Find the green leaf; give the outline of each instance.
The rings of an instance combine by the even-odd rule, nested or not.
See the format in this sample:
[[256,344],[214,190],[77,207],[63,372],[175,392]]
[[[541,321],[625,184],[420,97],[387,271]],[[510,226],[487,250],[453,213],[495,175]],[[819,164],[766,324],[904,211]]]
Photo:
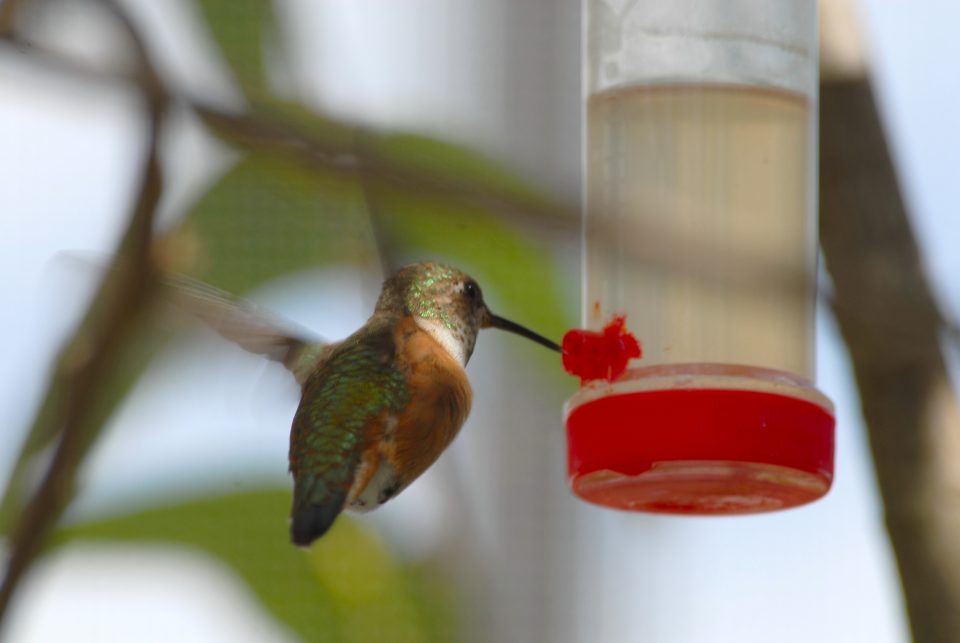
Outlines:
[[251,155],[232,168],[196,203],[181,229],[172,236],[173,252],[190,255],[185,270],[227,291],[240,293],[268,280],[291,272],[329,263],[367,264],[376,262],[375,248],[357,185],[350,179],[314,172],[294,161],[271,155]]
[[346,517],[340,516],[332,529],[307,552],[290,545],[287,532],[290,491],[267,489],[203,499],[73,526],[60,531],[55,541],[58,545],[79,541],[171,542],[205,551],[236,570],[269,612],[306,641],[358,643],[383,639],[387,632],[391,641],[424,642],[450,640],[452,634],[449,589],[429,583],[420,570],[407,569],[393,560],[374,533]]
[[[373,197],[385,217],[388,237],[398,251],[409,258],[444,257],[484,276],[489,290],[498,294],[510,308],[504,315],[521,315],[544,332],[560,333],[574,322],[568,292],[577,288],[559,288],[548,242],[537,239],[515,221],[513,214],[499,210],[497,204],[507,202],[515,209],[535,209],[547,227],[553,223],[562,230],[570,226],[570,212],[499,163],[469,148],[430,137],[407,133],[358,132],[357,127],[309,111],[298,105],[276,103],[258,112],[274,125],[281,123],[290,140],[300,140],[329,154],[356,154],[360,143],[366,153],[374,152],[381,167],[368,178],[373,186]],[[354,217],[353,222],[340,222],[341,241],[352,244],[348,254],[356,258],[374,250],[366,206],[356,177],[305,162],[301,147],[286,146],[293,154],[270,156],[282,171],[296,177],[307,199],[300,215],[310,217]],[[269,177],[259,200],[279,199],[282,206],[288,187]],[[420,183],[404,184],[402,176],[418,176],[439,189],[427,189]],[[316,248],[315,258],[323,252],[344,252],[346,246]],[[271,218],[262,211],[251,215]],[[236,180],[247,183],[247,175]]]
[[246,95],[254,99],[265,99],[269,94],[265,57],[265,52],[276,27],[271,0],[198,0],[198,5],[211,35],[219,47]]
[[466,147],[419,135],[400,133],[379,133],[364,129],[360,124],[335,119],[311,112],[302,106],[274,101],[258,105],[256,110],[238,114],[201,106],[194,106],[194,110],[211,132],[227,143],[258,153],[269,152],[306,165],[314,172],[358,179],[362,170],[365,181],[380,187],[410,191],[434,198],[486,209],[490,215],[528,226],[532,225],[554,232],[576,234],[580,227],[576,209],[558,202],[532,187],[503,166]]
[[[495,302],[503,302],[502,314],[557,339],[574,321],[576,285],[559,288],[548,242],[530,236],[501,205],[508,202],[513,210],[529,208],[565,227],[571,214],[499,164],[467,148],[418,135],[362,133],[293,105],[276,106],[269,120],[273,154],[255,154],[232,171],[196,208],[189,222],[208,258],[198,274],[219,286],[236,292],[268,277],[329,261],[375,262],[375,244],[358,177],[310,161],[305,149],[322,149],[326,155],[357,154],[358,144],[377,159],[377,169],[366,177],[392,254],[411,261],[437,257],[474,272]],[[240,130],[257,131],[248,121]],[[290,144],[300,139],[304,146]]]
[[563,331],[572,325],[570,306],[565,306],[547,244],[523,235],[518,229],[483,209],[396,190],[377,194],[382,200],[391,235],[400,245],[421,258],[436,258],[449,261],[463,267],[479,280],[489,304],[503,307],[495,312],[558,340]]
[[512,202],[517,207],[526,207],[544,212],[552,212],[559,218],[566,213],[554,202],[504,166],[464,146],[421,135],[405,133],[382,134],[373,140],[373,145],[384,160],[410,171],[415,171],[439,183],[450,183],[465,187],[475,194],[486,194]]
[[[412,259],[442,259],[464,268],[480,281],[486,299],[496,313],[526,326],[559,342],[563,332],[575,323],[577,283],[561,283],[550,253],[553,249],[549,233],[569,228],[571,213],[501,165],[468,148],[426,137],[406,134],[380,136],[375,142],[376,150],[391,164],[419,173],[441,185],[456,186],[455,190],[429,190],[407,189],[393,182],[381,183],[372,195],[381,210],[388,238]],[[538,359],[564,381],[557,356],[529,345]],[[532,222],[542,224],[545,234],[539,239],[528,225]],[[533,220],[524,214],[537,212]]]

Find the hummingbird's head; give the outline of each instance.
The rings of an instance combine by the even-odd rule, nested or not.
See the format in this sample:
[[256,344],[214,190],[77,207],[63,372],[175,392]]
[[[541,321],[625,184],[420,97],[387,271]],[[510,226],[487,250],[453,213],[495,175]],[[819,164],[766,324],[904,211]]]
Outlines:
[[490,312],[483,299],[482,291],[476,281],[459,269],[435,263],[423,262],[405,266],[399,270],[385,283],[377,304],[377,311],[400,310],[414,317],[417,324],[437,340],[460,364],[465,366],[473,351],[479,329],[491,327],[499,328],[522,335],[556,351],[561,348],[555,343],[515,323],[497,316]]

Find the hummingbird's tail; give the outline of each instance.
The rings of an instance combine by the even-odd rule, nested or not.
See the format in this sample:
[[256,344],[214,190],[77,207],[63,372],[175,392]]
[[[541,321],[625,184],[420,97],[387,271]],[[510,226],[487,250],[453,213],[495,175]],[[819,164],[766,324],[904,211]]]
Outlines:
[[308,547],[327,532],[342,509],[347,495],[341,491],[328,500],[320,503],[312,502],[299,502],[295,501],[291,519],[291,539],[294,544],[300,547]]

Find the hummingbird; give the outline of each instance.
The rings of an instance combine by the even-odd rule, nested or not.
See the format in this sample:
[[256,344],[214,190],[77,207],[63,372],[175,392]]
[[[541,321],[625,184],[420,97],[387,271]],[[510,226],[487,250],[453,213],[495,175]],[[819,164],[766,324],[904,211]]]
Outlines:
[[316,342],[253,304],[186,277],[164,277],[179,303],[224,336],[244,348],[282,363],[292,372],[302,389],[290,436],[289,469],[294,481],[290,534],[293,544],[306,548],[326,533],[342,511],[369,512],[389,501],[427,470],[454,439],[471,409],[472,391],[465,370],[481,328],[497,328],[521,335],[559,353],[560,345],[518,324],[493,314],[485,304],[479,284],[459,268],[425,261],[400,268],[384,282],[372,315],[356,332],[338,343]]

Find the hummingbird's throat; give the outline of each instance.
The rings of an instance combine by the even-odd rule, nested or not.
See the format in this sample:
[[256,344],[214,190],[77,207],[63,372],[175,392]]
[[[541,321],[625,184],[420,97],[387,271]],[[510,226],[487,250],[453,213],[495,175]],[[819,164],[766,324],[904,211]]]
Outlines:
[[451,328],[445,323],[439,319],[415,317],[415,321],[418,327],[427,333],[445,349],[449,355],[458,362],[461,366],[465,367],[473,351],[474,342],[469,340],[462,331],[456,328]]

